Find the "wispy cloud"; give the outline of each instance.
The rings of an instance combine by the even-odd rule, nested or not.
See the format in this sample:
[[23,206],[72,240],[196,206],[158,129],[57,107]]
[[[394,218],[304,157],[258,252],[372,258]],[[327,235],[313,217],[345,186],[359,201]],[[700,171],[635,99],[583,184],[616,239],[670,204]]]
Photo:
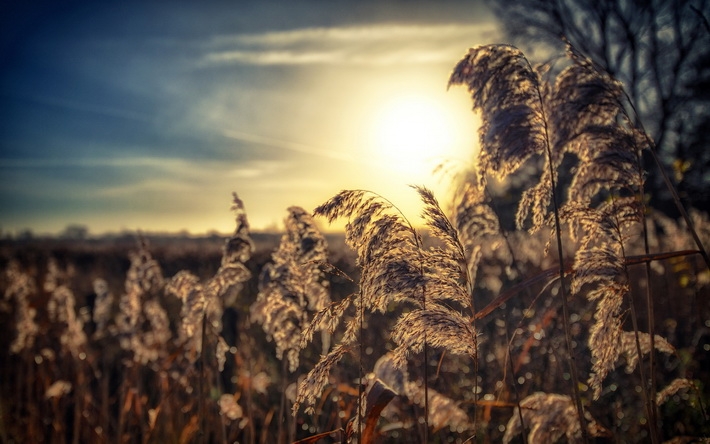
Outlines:
[[80,112],[101,115],[103,116],[134,120],[144,122],[149,122],[153,119],[149,114],[130,109],[121,108],[117,106],[108,106],[86,102],[87,101],[74,100],[46,95],[30,94],[26,94],[18,93],[13,91],[11,94],[13,98],[27,100],[38,104],[45,105],[72,112]]
[[298,153],[313,155],[320,157],[328,158],[337,160],[356,161],[355,157],[349,154],[335,150],[329,150],[315,147],[295,142],[287,141],[269,137],[232,130],[225,130],[223,133],[224,136],[236,140],[264,145],[274,148],[291,151]]
[[[412,9],[375,0],[344,9],[340,2],[233,2],[229,5],[177,8],[155,4],[163,19],[157,28],[143,3],[130,2],[118,9],[98,5],[52,22],[49,28],[36,30],[34,39],[17,48],[18,54],[6,70],[0,88],[1,144],[0,163],[0,227],[5,230],[26,227],[56,232],[69,222],[83,221],[100,231],[122,227],[210,229],[216,219],[231,223],[228,210],[229,192],[236,189],[247,203],[254,227],[278,223],[288,205],[315,206],[342,187],[373,187],[387,195],[391,183],[410,183],[413,177],[394,177],[391,169],[376,169],[380,161],[370,152],[367,133],[380,100],[415,90],[424,94],[444,93],[447,72],[468,46],[496,39],[496,26],[486,22],[475,2],[414,2]],[[469,18],[479,23],[461,23]]]
[[86,157],[36,158],[8,159],[0,159],[0,168],[15,168],[30,169],[35,168],[39,169],[50,168],[73,167],[85,168],[100,167],[123,167],[128,168],[139,167],[179,168],[191,165],[190,161],[184,159],[163,157],[123,157],[119,158],[101,157],[92,158]]
[[326,28],[308,28],[285,31],[214,37],[207,46],[208,50],[200,62],[204,66],[219,64],[287,65],[322,64],[385,65],[401,63],[416,64],[450,62],[452,54],[458,54],[468,42],[481,41],[482,36],[494,35],[496,31],[495,24],[480,24],[407,25],[395,24]]
[[236,35],[224,35],[213,38],[210,43],[213,46],[239,45],[262,46],[281,46],[301,44],[311,44],[315,42],[350,42],[373,43],[380,41],[425,39],[446,40],[472,34],[479,35],[483,32],[490,32],[496,29],[492,23],[475,23],[473,24],[446,24],[428,25],[388,24],[344,27],[321,27]]

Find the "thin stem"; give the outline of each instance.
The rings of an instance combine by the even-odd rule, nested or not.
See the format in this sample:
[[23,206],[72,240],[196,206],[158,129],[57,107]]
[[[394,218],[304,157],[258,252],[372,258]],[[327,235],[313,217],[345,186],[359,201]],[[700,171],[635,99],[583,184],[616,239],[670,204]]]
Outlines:
[[284,433],[284,422],[286,421],[285,414],[287,380],[288,366],[288,362],[285,356],[282,360],[282,367],[281,371],[282,375],[282,385],[280,405],[279,411],[278,422],[278,430],[277,439],[279,443],[284,442],[285,438]]
[[362,299],[362,294],[360,291],[359,329],[360,341],[359,371],[358,378],[359,378],[358,391],[358,441],[360,441],[362,436],[362,417],[363,419],[362,403],[363,385],[362,380],[364,372],[363,364],[364,348],[364,342],[363,338],[364,330],[364,305]]
[[100,388],[101,393],[100,398],[100,417],[102,434],[109,434],[109,384],[111,375],[108,357],[103,352],[100,359],[100,373],[101,371]]
[[[545,147],[550,177],[550,183],[554,213],[554,217],[556,233],[556,239],[559,261],[560,292],[562,300],[565,339],[568,352],[569,362],[574,398],[582,435],[582,438],[585,443],[589,442],[587,427],[580,395],[578,385],[579,380],[575,357],[573,351],[570,327],[568,301],[567,300],[567,293],[564,281],[565,271],[561,227],[555,178],[549,131],[546,118],[542,94],[538,85],[536,87],[542,115],[542,119],[545,138]],[[534,71],[531,66],[530,67],[531,71]]]
[[207,308],[205,303],[205,308],[203,314],[201,330],[201,342],[200,365],[200,374],[198,382],[198,389],[199,397],[198,406],[201,425],[198,435],[198,441],[203,443],[205,442],[206,420],[205,403],[204,382],[206,370],[206,359],[205,346],[206,340]]
[[[650,337],[649,363],[650,379],[650,385],[649,389],[651,395],[655,394],[657,384],[655,370],[655,318],[654,303],[651,290],[651,272],[650,263],[645,263],[646,289],[646,302],[648,314],[648,333]],[[642,231],[644,247],[644,252],[647,257],[650,253],[648,231],[648,220],[646,216],[646,208],[643,191],[643,172],[640,153],[637,157],[638,173],[641,180],[641,193],[639,193],[640,198],[642,226]],[[650,421],[655,432],[652,436],[658,439],[657,433],[658,423],[658,411],[655,396],[650,396]],[[639,358],[639,367],[642,361]]]
[[644,369],[642,363],[642,352],[640,344],[638,323],[636,310],[632,295],[629,295],[629,305],[631,314],[632,324],[634,331],[636,349],[639,359],[638,366],[641,381],[643,402],[646,408],[649,425],[649,430],[651,437],[651,442],[655,444],[658,442],[656,424],[652,424],[653,418],[650,399],[654,396],[649,396],[647,382]]
[[[655,444],[659,442],[657,427],[654,421],[655,416],[653,412],[653,407],[651,403],[651,398],[656,398],[652,395],[656,392],[648,393],[649,390],[644,368],[642,364],[642,352],[639,337],[639,329],[636,310],[633,295],[629,292],[628,297],[635,340],[638,357],[638,366],[641,382],[642,391],[642,396],[647,415],[647,419],[649,424],[649,432],[652,444]],[[621,252],[621,256],[625,258],[625,248],[623,242],[623,238],[618,218],[614,224],[616,233],[620,246]],[[628,268],[624,265],[624,271],[627,284],[630,280],[628,272]],[[649,313],[649,317],[652,317],[652,313]]]
[[[424,362],[424,405],[425,413],[424,420],[425,422],[423,442],[428,442],[429,416],[428,375],[428,350],[427,331],[425,325],[424,330],[424,344],[423,348]],[[424,261],[422,252],[423,246],[422,241],[410,221],[399,208],[388,199],[377,193],[365,190],[359,190],[371,193],[390,205],[396,211],[400,214],[409,227],[409,229],[412,234],[420,261],[419,267],[421,275],[424,276]],[[422,289],[422,309],[426,311],[426,284]]]
[[[423,349],[424,359],[424,402],[425,411],[424,438],[424,442],[428,442],[428,435],[429,425],[428,421],[429,415],[429,407],[428,384],[428,350],[427,331],[425,326],[424,335],[424,345]],[[423,309],[426,309],[425,302],[425,297],[423,294]]]
[[[579,379],[576,364],[576,359],[573,354],[569,316],[569,311],[565,286],[563,278],[564,276],[564,268],[560,257],[560,290],[562,301],[564,328],[566,344],[569,356],[569,361],[574,397],[584,442],[588,442],[588,436],[578,384]],[[559,232],[559,215],[555,204],[555,212],[556,226],[558,227],[557,238],[558,250],[561,258],[562,250],[561,234]]]
[[130,389],[129,382],[134,374],[135,370],[135,365],[131,362],[129,362],[130,368],[128,372],[128,377],[124,377],[121,383],[120,387],[118,407],[119,414],[116,438],[117,436],[117,443],[123,443],[123,435],[125,426],[126,416],[126,409],[124,408],[124,404],[126,400],[127,393]]
[[[512,339],[506,326],[505,330],[507,346],[506,349],[506,359],[510,368],[513,388],[515,395],[515,403],[517,407],[518,417],[521,427],[523,431],[522,436],[524,444],[528,444],[528,437],[526,433],[524,433],[525,427],[525,421],[522,412],[522,408],[520,404],[520,395],[515,378],[515,370],[513,366],[511,349],[512,343]],[[507,325],[508,325],[507,319],[508,315],[507,311],[503,314]],[[503,380],[505,380],[504,376]]]
[[84,392],[85,384],[83,370],[82,361],[77,361],[76,377],[77,387],[75,395],[74,408],[74,418],[72,443],[77,444],[80,442],[81,422],[83,406]]

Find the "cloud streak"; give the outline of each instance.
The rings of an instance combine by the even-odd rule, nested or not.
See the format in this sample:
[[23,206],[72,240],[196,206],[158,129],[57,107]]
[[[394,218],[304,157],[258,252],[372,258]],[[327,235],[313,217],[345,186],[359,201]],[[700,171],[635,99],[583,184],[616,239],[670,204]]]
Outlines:
[[226,130],[222,133],[225,137],[236,140],[264,145],[274,148],[291,151],[298,153],[312,155],[325,158],[348,161],[352,162],[357,159],[352,155],[334,150],[328,150],[294,142],[286,141],[268,137],[232,130]]
[[268,65],[297,65],[326,64],[376,66],[387,66],[397,64],[421,64],[450,62],[452,56],[461,52],[461,42],[481,41],[482,37],[497,32],[494,24],[478,24],[410,25],[388,24],[381,25],[326,28],[308,28],[284,31],[216,37],[210,42],[200,64],[206,66],[229,64]]
[[[411,94],[444,95],[447,72],[468,46],[495,38],[496,28],[472,1],[414,2],[411,8],[374,0],[349,4],[314,1],[283,2],[279,0],[181,9],[159,3],[129,2],[118,8],[97,5],[60,18],[53,18],[17,51],[18,56],[0,70],[0,202],[0,230],[17,230],[23,227],[56,232],[69,222],[86,222],[93,230],[106,231],[128,226],[152,229],[192,228],[203,231],[222,218],[229,224],[229,193],[235,189],[247,203],[254,227],[278,223],[288,205],[315,206],[343,187],[372,187],[387,195],[395,183],[414,179],[397,175],[370,149],[372,124],[383,101]],[[153,12],[161,12],[162,21],[155,23]],[[460,112],[469,112],[467,102]]]

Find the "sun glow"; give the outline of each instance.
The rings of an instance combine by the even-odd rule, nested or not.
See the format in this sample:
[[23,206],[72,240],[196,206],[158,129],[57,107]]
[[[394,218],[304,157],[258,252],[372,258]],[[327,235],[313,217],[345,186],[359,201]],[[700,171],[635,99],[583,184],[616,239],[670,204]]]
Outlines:
[[[431,189],[443,207],[447,206],[456,181],[454,175],[470,170],[476,143],[476,119],[470,111],[470,99],[464,94],[455,94],[451,91],[408,87],[409,91],[416,88],[422,92],[411,93],[400,88],[396,91],[386,91],[368,104],[370,110],[361,128],[365,150],[359,151],[366,154],[369,170],[366,177],[362,177],[363,187],[373,190],[395,203],[399,210],[416,225],[420,224],[421,201],[411,185],[423,186]],[[440,164],[444,168],[435,173]]]
[[409,95],[395,98],[385,103],[375,114],[372,122],[370,148],[374,161],[391,171],[405,174],[415,183],[430,178],[435,167],[439,164],[459,156],[461,148],[461,126],[453,112],[440,101],[424,96]]

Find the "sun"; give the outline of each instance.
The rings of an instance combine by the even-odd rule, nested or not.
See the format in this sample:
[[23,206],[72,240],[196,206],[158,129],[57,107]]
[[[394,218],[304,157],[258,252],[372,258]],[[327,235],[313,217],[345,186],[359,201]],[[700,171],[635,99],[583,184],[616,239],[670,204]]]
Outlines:
[[389,170],[404,174],[417,181],[427,178],[438,164],[456,155],[459,143],[457,139],[460,129],[451,111],[440,101],[425,96],[409,95],[394,98],[385,102],[373,115],[369,147],[375,162]]
[[[364,143],[358,152],[364,154],[363,164],[368,170],[355,179],[357,186],[372,190],[394,202],[399,210],[416,225],[421,223],[421,202],[417,194],[411,189],[412,185],[423,186],[431,190],[442,204],[449,201],[457,184],[457,175],[468,171],[472,166],[471,159],[475,157],[477,129],[475,116],[470,112],[470,99],[465,95],[457,95],[431,89],[422,88],[416,94],[400,89],[372,97],[359,127],[357,143]],[[440,171],[436,171],[439,165],[445,166]]]

